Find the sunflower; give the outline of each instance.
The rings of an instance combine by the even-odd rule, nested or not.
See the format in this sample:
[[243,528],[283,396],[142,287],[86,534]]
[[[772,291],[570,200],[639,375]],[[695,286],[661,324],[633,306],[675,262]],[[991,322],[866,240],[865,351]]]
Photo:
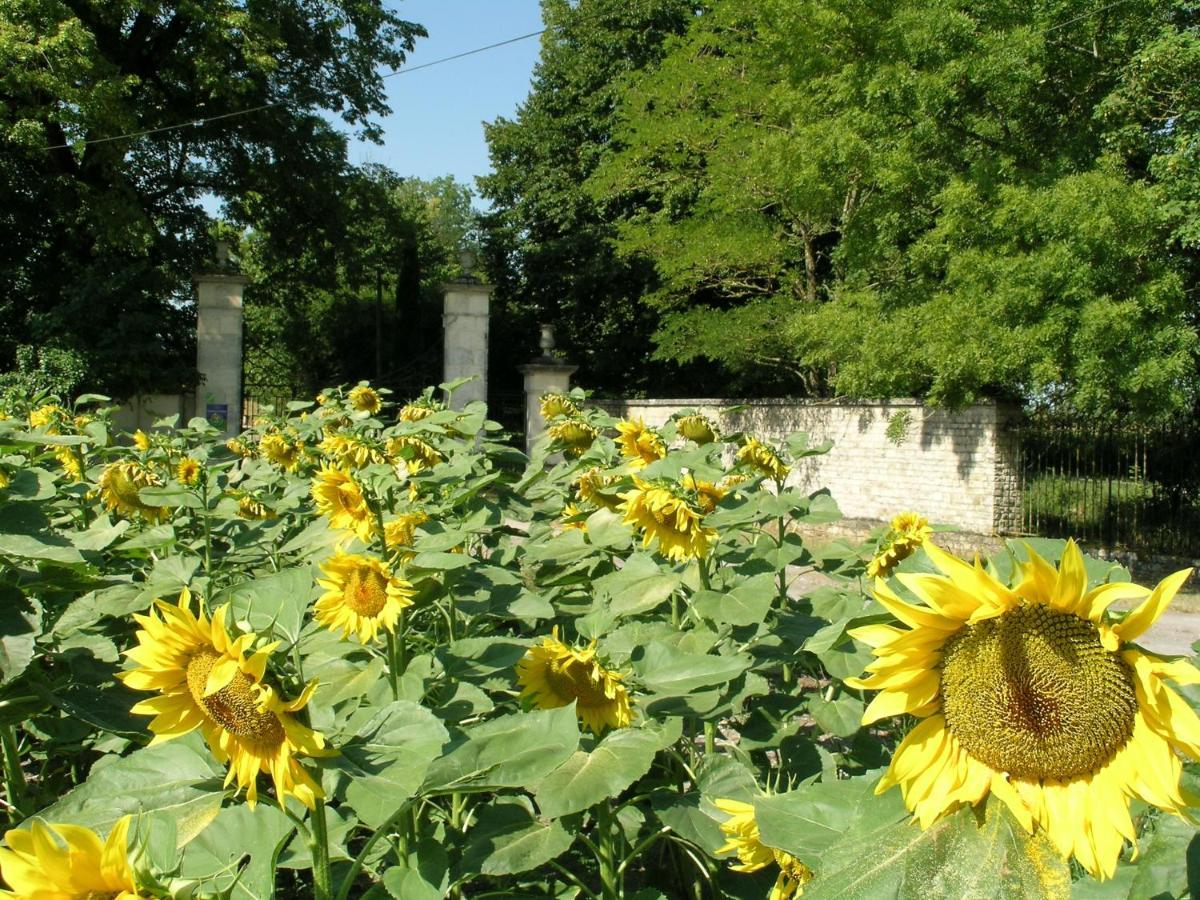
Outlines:
[[238,511],[238,517],[253,521],[267,521],[276,517],[276,513],[261,500],[249,494],[244,494],[239,498]]
[[547,434],[551,441],[563,446],[563,452],[568,456],[577,458],[583,454],[592,444],[598,436],[596,429],[586,422],[580,419],[566,419],[550,426],[547,430]]
[[677,563],[691,558],[702,558],[707,555],[709,543],[717,538],[716,530],[703,526],[703,511],[693,507],[687,499],[676,495],[670,487],[649,483],[634,477],[635,490],[620,494],[623,501],[619,509],[624,515],[623,521],[637,527],[643,534],[643,546],[648,547],[657,540],[658,552]]
[[312,482],[311,492],[319,513],[328,516],[332,528],[353,530],[363,542],[370,542],[375,530],[374,519],[360,487],[351,475],[341,469],[325,467],[321,469]]
[[320,566],[327,579],[318,579],[318,584],[327,590],[315,603],[314,618],[331,631],[341,631],[343,638],[355,634],[362,645],[374,641],[381,629],[394,632],[402,610],[412,604],[413,588],[408,582],[393,575],[389,568],[376,559],[339,551]]
[[243,440],[239,438],[231,438],[225,442],[226,448],[236,455],[243,458],[253,458],[256,452]]
[[409,435],[392,437],[387,443],[387,452],[390,457],[402,457],[410,474],[432,467],[443,461],[443,456],[430,444],[421,438]]
[[168,516],[169,510],[165,507],[149,505],[140,499],[139,490],[143,488],[161,486],[161,479],[137,462],[125,462],[109,464],[101,475],[99,483],[101,499],[108,510],[118,512],[127,518],[138,516],[150,522],[161,522]]
[[614,485],[620,478],[604,474],[600,468],[592,467],[581,474],[575,482],[576,496],[579,501],[614,510],[619,506],[621,502],[617,496],[606,492],[606,489]]
[[137,429],[132,436],[133,442],[136,448],[140,451],[146,451],[150,449],[151,445],[150,437],[140,429]]
[[659,435],[645,425],[642,419],[631,421],[619,421],[616,426],[619,433],[616,442],[623,456],[633,461],[631,467],[637,470],[666,456],[666,447]]
[[367,386],[361,385],[349,390],[348,399],[352,407],[357,411],[373,415],[381,409],[382,399],[378,392]]
[[320,444],[322,452],[337,465],[361,468],[371,464],[385,464],[388,460],[386,455],[377,448],[356,437],[334,433],[329,433]]
[[201,472],[201,466],[199,462],[191,457],[183,457],[176,466],[175,471],[175,476],[178,481],[184,485],[193,486],[198,483]]
[[716,850],[717,855],[732,852],[737,853],[738,863],[730,867],[733,871],[751,873],[759,871],[774,863],[779,866],[780,871],[768,900],[785,900],[803,893],[803,886],[812,879],[813,873],[804,863],[786,852],[769,847],[762,843],[752,804],[729,799],[718,799],[713,802],[719,809],[731,817],[719,825],[728,840]]
[[888,531],[882,539],[875,555],[868,565],[866,573],[869,578],[887,577],[899,562],[911,556],[933,534],[927,519],[914,512],[903,512],[892,518]]
[[712,443],[716,437],[714,429],[706,417],[697,414],[680,417],[676,422],[676,427],[679,434],[685,438],[701,445]]
[[128,859],[128,838],[131,816],[127,815],[117,821],[104,842],[92,829],[70,824],[49,824],[38,818],[32,819],[29,829],[13,829],[6,832],[0,852],[0,875],[11,890],[0,890],[0,898],[43,898],[47,900],[90,900],[95,897],[110,900],[133,900],[155,896],[149,892],[143,893]]
[[681,485],[687,490],[693,492],[696,496],[696,501],[701,510],[706,514],[713,512],[728,493],[729,488],[723,484],[718,484],[706,480],[696,479],[691,473],[685,473],[680,480]]
[[82,457],[71,447],[64,446],[58,448],[54,455],[68,476],[77,483],[83,481],[83,466]]
[[0,489],[7,489],[11,484],[11,477],[4,468],[0,468]]
[[587,512],[574,503],[567,503],[564,507],[561,515],[564,528],[578,530],[587,532],[586,516]]
[[326,756],[324,737],[299,722],[292,714],[304,709],[317,684],[312,681],[294,701],[287,701],[263,679],[269,656],[279,643],[271,643],[246,656],[256,638],[252,633],[232,639],[224,626],[229,605],[220,606],[209,619],[201,603],[194,613],[190,593],[185,587],[176,606],[158,600],[149,614],[133,616],[142,628],[137,632],[138,646],[124,652],[137,666],[117,675],[130,689],[159,692],[157,696],[134,705],[133,714],[154,716],[148,727],[155,734],[152,745],[185,735],[198,727],[218,762],[229,765],[225,785],[237,780],[237,792],[246,789],[250,806],[257,802],[257,774],[270,774],[281,807],[290,794],[310,808],[323,794],[319,785],[300,764],[296,755]]
[[[853,687],[880,691],[864,712],[863,724],[906,713],[923,720],[902,740],[876,792],[900,784],[907,805],[924,828],[961,804],[978,804],[990,791],[1006,804],[1026,830],[1042,829],[1064,857],[1073,856],[1096,878],[1112,877],[1124,840],[1136,841],[1128,804],[1132,797],[1181,816],[1184,809],[1179,752],[1200,760],[1200,718],[1164,681],[1200,684],[1200,671],[1183,660],[1168,661],[1130,644],[1153,625],[1192,570],[1184,570],[1164,579],[1152,592],[1129,583],[1104,584],[1089,591],[1083,557],[1073,541],[1067,543],[1058,570],[1031,550],[1015,587],[1007,587],[977,563],[969,565],[928,542],[924,548],[943,575],[901,573],[896,578],[925,605],[906,604],[879,579],[874,594],[908,629],[880,623],[851,630],[851,635],[875,648],[869,676],[845,682]],[[1108,605],[1122,597],[1144,601],[1118,623],[1106,617]]]
[[586,649],[572,648],[559,640],[558,630],[556,626],[551,635],[530,648],[516,666],[517,679],[521,689],[520,698],[530,700],[539,709],[555,709],[575,703],[579,720],[595,734],[599,735],[609,728],[622,728],[632,724],[633,716],[630,697],[621,674],[605,667],[596,658],[597,643],[594,639]]
[[741,464],[747,464],[775,480],[781,482],[787,478],[790,468],[781,460],[776,451],[752,437],[747,437],[743,445],[736,454],[736,461]]
[[260,443],[260,451],[269,461],[290,472],[294,472],[300,464],[302,447],[279,433],[272,433],[263,437]]
[[540,401],[539,412],[543,420],[550,420],[558,417],[567,416],[573,417],[579,415],[580,410],[572,399],[560,393],[546,393],[541,396]]
[[[384,537],[386,545],[390,548],[410,548],[414,544],[416,527],[429,520],[429,516],[424,511],[415,510],[400,515],[384,524]],[[401,553],[400,560],[406,564],[413,556],[411,552]]]
[[441,408],[432,401],[418,400],[407,404],[401,408],[397,418],[401,421],[412,422],[416,422],[425,419]]
[[33,428],[44,428],[47,434],[59,434],[62,425],[68,417],[66,411],[61,407],[55,404],[46,404],[30,412],[28,416],[29,425]]

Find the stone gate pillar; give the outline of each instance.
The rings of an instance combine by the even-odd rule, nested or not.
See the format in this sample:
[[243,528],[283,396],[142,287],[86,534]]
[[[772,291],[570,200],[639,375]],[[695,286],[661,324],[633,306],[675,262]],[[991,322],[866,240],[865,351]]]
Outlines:
[[540,345],[543,352],[541,356],[518,369],[524,376],[525,406],[525,454],[531,454],[533,446],[545,431],[546,425],[540,411],[540,399],[544,393],[567,393],[570,389],[570,376],[579,368],[554,355],[554,339],[553,326],[542,325]]
[[449,382],[466,377],[476,377],[472,381],[457,389],[450,399],[450,404],[456,409],[476,400],[487,402],[487,380],[490,297],[492,286],[468,275],[443,285],[444,362],[443,367],[443,382]]
[[226,251],[218,247],[218,268],[194,275],[197,292],[197,367],[201,379],[196,391],[196,415],[205,417],[209,422],[229,435],[240,433],[242,425],[242,387],[243,290],[249,280],[229,268]]

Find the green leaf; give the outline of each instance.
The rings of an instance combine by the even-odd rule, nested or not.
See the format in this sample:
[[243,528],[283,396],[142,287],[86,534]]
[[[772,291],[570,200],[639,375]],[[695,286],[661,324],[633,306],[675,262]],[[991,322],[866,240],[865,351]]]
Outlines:
[[[296,830],[296,825],[281,811],[269,803],[260,803],[254,810],[243,804],[220,809],[214,821],[185,847],[179,874],[180,878],[199,881],[208,891],[228,891],[229,900],[266,900],[275,896],[276,864],[278,854]],[[247,857],[247,863],[238,870],[238,862]]]
[[668,599],[681,583],[681,576],[675,573],[663,571],[650,555],[635,552],[627,560],[621,569],[596,579],[594,586],[597,595],[608,600],[613,614],[617,616],[634,615],[649,611]]
[[543,777],[567,760],[578,747],[579,731],[574,705],[556,709],[506,715],[483,723],[460,733],[449,751],[431,764],[421,790],[425,793],[464,790],[490,790],[502,787],[523,787]]
[[1155,818],[1153,829],[1136,866],[1136,870],[1128,897],[1182,896],[1191,890],[1194,898],[1196,885],[1189,882],[1197,876],[1195,868],[1200,861],[1200,832],[1196,827],[1169,815],[1161,814]]
[[841,520],[842,514],[834,498],[828,492],[820,492],[810,497],[807,511],[798,517],[798,521],[811,525],[829,524]]
[[408,565],[408,569],[413,570],[444,571],[451,571],[467,567],[476,563],[476,559],[467,553],[429,552],[418,553]]
[[13,475],[9,486],[6,491],[5,499],[12,500],[41,501],[54,497],[58,491],[55,476],[51,472],[39,467],[23,468]]
[[822,731],[840,737],[850,737],[859,730],[864,708],[863,701],[849,694],[843,694],[831,701],[825,700],[820,694],[814,693],[809,698],[809,711]]
[[148,505],[172,508],[202,508],[202,502],[191,490],[179,485],[168,485],[160,487],[142,487],[138,492],[138,498]]
[[678,695],[687,694],[699,688],[725,684],[745,671],[752,664],[749,658],[741,655],[723,656],[686,652],[661,642],[654,642],[647,646],[641,658],[633,662],[639,677],[649,690],[662,695]]
[[18,558],[50,561],[66,565],[82,565],[86,562],[79,551],[65,539],[48,534],[37,537],[17,534],[0,534],[0,554]]
[[231,604],[228,624],[246,621],[254,631],[261,633],[275,633],[293,643],[297,641],[310,603],[320,590],[315,582],[311,566],[304,565],[271,575],[238,584],[224,590],[212,599],[211,605],[214,609],[227,602]]
[[72,533],[71,540],[80,551],[100,551],[106,549],[126,532],[130,526],[129,520],[119,519],[114,523],[105,514],[93,520],[86,531]]
[[7,683],[25,671],[34,656],[36,638],[42,633],[42,609],[40,605],[24,596],[21,592],[12,587],[0,585],[0,684]]
[[206,828],[218,814],[226,795],[221,783],[226,770],[216,763],[197,732],[185,737],[134,752],[123,758],[108,758],[94,768],[87,780],[40,813],[47,821],[80,824],[105,834],[123,815],[156,812],[175,821],[179,845],[185,844]]
[[502,801],[476,811],[477,822],[469,832],[461,866],[464,872],[495,876],[516,874],[537,868],[565,852],[574,841],[574,837],[557,821],[548,823],[532,818],[529,812],[519,803]]
[[692,605],[700,614],[716,622],[740,626],[756,625],[762,622],[778,594],[776,577],[768,572],[746,579],[726,594],[710,591],[700,591],[692,598]]
[[444,724],[431,712],[413,702],[396,701],[379,711],[356,731],[356,736],[342,747],[343,760],[359,770],[346,789],[346,799],[363,823],[372,828],[380,827],[401,804],[410,798],[421,784],[432,760],[436,758],[449,737]]
[[625,549],[631,544],[633,533],[629,525],[624,524],[620,515],[606,508],[600,508],[586,519],[586,530],[587,538],[593,546],[608,549]]
[[[578,751],[541,781],[533,792],[542,816],[555,818],[586,809],[606,798],[615,797],[640,778],[649,770],[658,751],[664,745],[663,735],[648,729],[623,728],[612,731],[590,752]],[[676,740],[680,729],[676,727]]]

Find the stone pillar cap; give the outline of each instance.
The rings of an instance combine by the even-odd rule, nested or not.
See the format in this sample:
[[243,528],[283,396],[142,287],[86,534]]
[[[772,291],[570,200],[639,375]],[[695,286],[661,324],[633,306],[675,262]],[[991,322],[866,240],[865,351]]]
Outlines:
[[579,366],[558,358],[543,356],[524,365],[518,366],[518,371],[525,374],[542,371],[551,372],[559,372],[570,374],[578,370]]

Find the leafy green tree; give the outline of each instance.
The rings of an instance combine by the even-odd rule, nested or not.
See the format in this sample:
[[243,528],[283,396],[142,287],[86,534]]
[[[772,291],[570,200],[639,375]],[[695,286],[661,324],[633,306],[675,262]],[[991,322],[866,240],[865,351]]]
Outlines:
[[0,267],[0,280],[8,286],[0,303],[0,369],[13,367],[20,345],[54,345],[86,360],[88,386],[120,396],[194,381],[189,275],[212,252],[201,198],[210,194],[224,202],[227,218],[269,232],[281,247],[319,247],[346,178],[346,139],[324,115],[331,112],[369,139],[381,133],[371,118],[385,114],[381,70],[399,66],[421,30],[372,0],[334,0],[319,4],[227,1],[177,4],[124,0],[15,0],[0,7]]
[[616,257],[610,245],[615,222],[631,208],[623,201],[597,201],[581,187],[608,151],[615,109],[621,97],[621,78],[659,58],[664,37],[683,31],[696,6],[686,0],[543,0],[543,19],[547,27],[530,95],[512,119],[500,118],[484,127],[495,173],[479,179],[481,193],[493,206],[485,221],[485,246],[489,272],[497,285],[493,300],[493,385],[514,389],[518,378],[515,367],[537,354],[537,326],[541,321],[556,324],[559,347],[581,367],[580,378],[591,387],[625,390],[642,387],[678,367],[647,367],[641,356],[654,325],[654,317],[636,301],[654,279],[654,272],[643,260]]
[[939,403],[965,403],[984,396],[1054,398],[1090,412],[1160,414],[1192,403],[1195,383],[1194,242],[1196,184],[1194,180],[1195,70],[1176,82],[1194,56],[1195,14],[1187,4],[1147,0],[1121,4],[1003,3],[834,0],[715,0],[658,63],[628,82],[623,91],[613,145],[587,186],[600,202],[639,206],[619,224],[618,248],[623,258],[652,259],[660,282],[643,299],[659,317],[657,355],[674,360],[709,359],[738,371],[788,373],[780,383],[810,394],[919,395]]

